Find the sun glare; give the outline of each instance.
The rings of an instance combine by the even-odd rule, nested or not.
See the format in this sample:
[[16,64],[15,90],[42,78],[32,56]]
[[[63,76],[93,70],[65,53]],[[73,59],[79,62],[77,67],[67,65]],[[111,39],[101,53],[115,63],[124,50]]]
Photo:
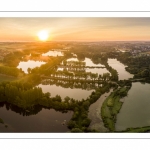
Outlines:
[[38,33],[38,38],[42,41],[46,41],[48,39],[49,35],[48,31],[44,30],[40,31]]

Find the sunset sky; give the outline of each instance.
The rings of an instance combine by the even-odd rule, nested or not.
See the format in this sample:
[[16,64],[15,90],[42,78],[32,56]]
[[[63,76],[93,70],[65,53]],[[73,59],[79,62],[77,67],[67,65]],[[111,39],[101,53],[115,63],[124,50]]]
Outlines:
[[40,41],[37,35],[40,31],[44,30],[48,32],[49,36],[50,37],[46,40],[49,41],[131,41],[150,40],[150,18],[0,18],[0,41]]

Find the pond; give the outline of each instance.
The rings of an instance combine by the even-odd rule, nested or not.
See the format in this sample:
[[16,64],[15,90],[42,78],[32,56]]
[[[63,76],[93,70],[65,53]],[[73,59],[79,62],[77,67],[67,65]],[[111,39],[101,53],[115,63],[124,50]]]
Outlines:
[[77,57],[77,54],[73,53],[70,53],[75,57]]
[[128,93],[128,96],[123,99],[124,102],[121,109],[119,114],[117,115],[116,130],[124,130],[127,128],[131,127],[135,127],[150,126],[150,84],[144,83],[146,84],[139,83],[141,82],[135,82],[137,83],[132,83],[132,86]]
[[94,68],[90,69],[92,68],[88,68],[87,67],[86,72],[97,73],[102,75],[104,73],[109,73],[109,71],[105,68]]
[[[67,127],[66,123],[71,119],[73,112],[69,111],[67,113],[63,113],[58,111],[56,111],[53,109],[48,109],[42,108],[42,109],[39,113],[32,115],[28,116],[24,116],[9,109],[8,111],[5,106],[5,105],[2,107],[0,107],[0,118],[2,118],[4,122],[4,124],[1,124],[0,122],[0,132],[48,132],[69,132],[69,130]],[[9,127],[5,127],[6,124]]]
[[95,129],[99,131],[100,132],[107,132],[108,130],[104,125],[103,121],[101,117],[101,108],[103,103],[107,96],[108,97],[112,91],[111,89],[108,93],[105,93],[102,95],[101,96],[96,102],[91,105],[90,104],[88,116],[91,120],[91,122],[89,128],[91,129]]
[[[103,75],[103,73],[109,73],[109,71],[105,68],[80,68],[80,72],[86,72],[97,73]],[[74,69],[72,68],[70,69],[65,69],[66,70],[70,72],[75,72],[75,67]],[[64,71],[64,69],[64,68],[58,67],[57,71]]]
[[128,79],[133,77],[133,75],[126,71],[125,68],[126,66],[116,59],[108,59],[108,63],[110,66],[116,70],[117,70],[119,79],[120,80]]
[[[109,71],[105,68],[85,68],[85,72],[97,73],[102,75],[104,73],[109,73]],[[91,59],[87,58],[86,57],[84,61],[81,61],[86,63],[85,67],[86,66],[93,67],[106,67],[104,65],[100,64],[94,64]],[[68,59],[66,60],[68,61],[80,61],[76,58],[70,58]],[[61,68],[59,68],[57,69],[62,71],[64,69]]]
[[39,61],[30,60],[26,61],[21,61],[17,67],[19,70],[20,68],[27,74],[28,73],[27,69],[30,68],[32,69],[36,67],[40,67],[41,65],[46,63],[47,62]]
[[94,64],[90,58],[86,58],[84,59],[86,60],[82,61],[86,63],[86,66],[94,66],[95,67],[100,66],[104,67],[105,66],[99,63],[100,64]]
[[68,61],[80,61],[76,58],[70,58],[68,59],[66,60]]
[[[100,64],[94,64],[90,58],[85,58],[85,60],[81,62],[85,62],[86,63],[86,67],[87,66],[93,67],[91,66],[97,67],[101,67],[99,66],[103,67],[105,66],[99,63]],[[76,58],[70,58],[68,59],[66,60],[68,61],[80,61]]]
[[80,89],[72,88],[74,89],[68,88],[64,88],[60,86],[52,85],[47,85],[39,84],[38,87],[41,87],[43,92],[45,92],[43,93],[49,92],[51,93],[51,97],[55,97],[56,95],[60,95],[62,99],[62,100],[67,96],[71,97],[69,98],[75,98],[73,99],[80,100],[85,99],[90,96],[90,94],[94,91],[96,90],[89,89],[91,90]]
[[51,50],[46,53],[42,54],[42,56],[54,56],[52,57],[60,56],[64,56],[63,52],[60,50]]

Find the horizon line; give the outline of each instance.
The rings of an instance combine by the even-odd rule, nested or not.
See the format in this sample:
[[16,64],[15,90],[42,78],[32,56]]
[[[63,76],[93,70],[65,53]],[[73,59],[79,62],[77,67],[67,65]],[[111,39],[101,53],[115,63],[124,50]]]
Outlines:
[[58,42],[85,42],[89,43],[94,42],[150,42],[150,40],[115,40],[101,41],[82,41],[68,40],[63,40],[65,41],[61,40],[58,40],[54,41],[43,41],[45,42],[41,41],[0,41],[0,43],[19,43],[23,42],[28,43],[32,43],[30,42],[35,43],[35,42],[38,43],[36,42],[41,43]]

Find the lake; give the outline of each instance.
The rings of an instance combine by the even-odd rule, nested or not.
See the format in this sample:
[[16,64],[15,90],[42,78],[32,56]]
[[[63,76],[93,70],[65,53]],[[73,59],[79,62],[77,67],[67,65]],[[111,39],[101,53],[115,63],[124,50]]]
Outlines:
[[67,96],[71,97],[69,98],[75,98],[73,99],[80,100],[85,99],[89,96],[90,96],[93,91],[96,91],[91,89],[89,90],[82,89],[72,88],[74,89],[68,88],[64,88],[60,86],[52,85],[45,85],[39,84],[38,87],[41,87],[43,92],[45,92],[43,93],[49,92],[51,93],[51,97],[55,97],[56,95],[60,95],[62,99],[62,100]]
[[86,68],[86,72],[97,73],[103,75],[103,73],[109,73],[109,71],[105,68]]
[[117,115],[116,130],[124,130],[127,128],[131,127],[135,127],[150,126],[150,84],[144,83],[146,84],[139,83],[141,82],[135,82],[137,83],[132,83],[132,86],[128,93],[128,96],[123,99],[124,102],[121,109],[119,114]]
[[21,68],[27,75],[28,73],[27,69],[30,68],[32,69],[36,67],[40,67],[41,65],[46,63],[47,62],[39,61],[30,60],[26,61],[21,61],[17,67],[19,70]]
[[[53,109],[48,109],[42,108],[42,110],[35,115],[25,116],[24,116],[9,109],[8,111],[5,106],[2,107],[0,107],[0,118],[2,118],[4,122],[4,124],[1,124],[0,122],[0,132],[39,132],[69,132],[69,129],[68,129],[66,124],[71,118],[73,113],[74,112],[68,111],[67,113],[63,113],[58,111],[56,111]],[[64,125],[63,123],[65,119],[66,121],[64,122],[67,122]],[[5,123],[8,127],[6,129],[5,125]]]
[[116,70],[117,70],[119,79],[120,80],[128,79],[133,77],[133,75],[126,71],[125,68],[126,66],[116,59],[108,59],[108,63],[110,66]]
[[[109,73],[109,71],[105,68],[85,68],[83,69],[82,67],[82,71],[81,71],[81,67],[80,70],[81,72],[87,72],[96,73],[103,75],[103,73]],[[65,69],[66,70],[70,72],[74,72],[76,70],[74,69],[73,71],[73,67],[72,69],[68,70],[70,69]],[[65,68],[62,68],[58,67],[57,71],[63,71],[64,69]]]
[[57,51],[59,50],[51,50],[46,53],[42,54],[42,56],[54,56],[52,57],[60,56],[64,56],[63,52],[61,50]]
[[[105,68],[85,68],[85,72],[97,73],[102,75],[104,73],[109,73],[109,71]],[[87,58],[86,57],[84,61],[81,61],[86,63],[85,66],[96,67],[106,67],[104,65],[100,64],[94,64],[91,59]],[[68,61],[80,61],[76,58],[70,58],[68,59],[66,60]],[[62,71],[63,69],[64,68],[59,68],[57,69]]]
[[[85,58],[85,60],[81,62],[85,62],[86,64],[86,66],[90,66],[90,67],[94,66],[95,67],[100,66],[104,67],[105,66],[99,63],[100,64],[94,64],[90,58]],[[68,61],[80,61],[76,58],[70,58],[68,59],[66,60]]]

